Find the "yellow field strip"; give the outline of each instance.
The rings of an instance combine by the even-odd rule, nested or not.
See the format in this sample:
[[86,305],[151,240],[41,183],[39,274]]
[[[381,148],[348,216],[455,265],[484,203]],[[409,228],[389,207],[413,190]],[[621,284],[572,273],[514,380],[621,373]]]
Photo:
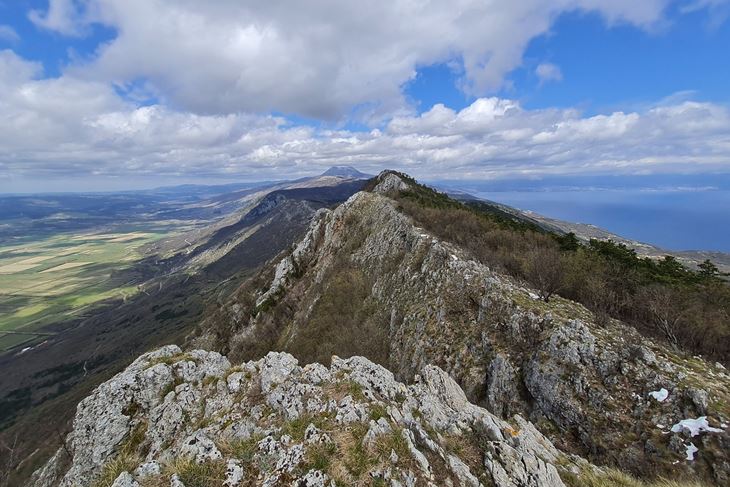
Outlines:
[[93,263],[91,262],[69,262],[64,264],[62,264],[40,272],[42,273],[55,272],[57,271],[66,270],[83,266]]
[[36,264],[51,259],[52,259],[56,256],[50,255],[41,255],[37,256],[22,260],[16,263],[19,264]]
[[40,264],[29,264],[13,263],[0,267],[0,274],[12,274],[26,271],[35,267]]

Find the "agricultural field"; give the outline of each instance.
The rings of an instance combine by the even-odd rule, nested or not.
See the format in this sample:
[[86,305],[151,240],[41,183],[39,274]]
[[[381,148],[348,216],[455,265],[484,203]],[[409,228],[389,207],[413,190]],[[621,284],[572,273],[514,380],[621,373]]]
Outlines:
[[181,229],[158,224],[126,231],[92,232],[61,234],[32,241],[0,245],[0,353],[10,348],[39,341],[50,332],[40,330],[46,325],[74,316],[89,306],[111,298],[125,299],[138,292],[139,280],[134,273],[122,272],[144,257],[148,251],[148,245]]

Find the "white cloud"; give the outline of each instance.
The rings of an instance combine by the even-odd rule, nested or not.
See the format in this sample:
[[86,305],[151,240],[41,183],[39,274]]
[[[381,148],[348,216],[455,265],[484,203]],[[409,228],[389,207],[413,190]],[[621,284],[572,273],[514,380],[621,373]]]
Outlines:
[[554,64],[550,63],[540,63],[535,70],[535,74],[537,75],[539,79],[541,84],[552,81],[560,81],[564,78],[560,67]]
[[[16,180],[92,179],[97,177],[140,178],[156,176],[257,179],[313,174],[333,164],[352,164],[372,173],[384,168],[399,168],[420,177],[482,178],[523,175],[582,174],[730,170],[730,116],[727,106],[692,101],[690,92],[665,99],[661,103],[628,111],[586,116],[573,109],[525,110],[518,101],[489,96],[521,62],[528,42],[548,32],[558,15],[574,10],[597,12],[608,24],[625,23],[648,29],[661,22],[668,0],[437,0],[372,0],[368,2],[309,1],[306,8],[292,8],[289,2],[242,0],[50,0],[48,9],[28,14],[37,27],[70,36],[85,36],[95,22],[116,30],[116,36],[90,56],[73,60],[60,78],[44,78],[41,65],[22,59],[8,49],[0,54],[0,186]],[[463,75],[459,86],[478,98],[461,112],[439,105],[417,116],[402,95],[402,86],[414,77],[418,67],[447,62]],[[293,125],[269,113],[290,113],[331,120],[346,120],[354,113],[382,128],[369,131],[332,130]],[[560,67],[545,62],[535,69],[541,83],[561,79]],[[715,8],[725,0],[691,0],[690,8]],[[140,106],[139,100],[151,97],[160,101],[152,106]],[[0,38],[17,38],[1,26]]]
[[10,26],[0,24],[0,41],[6,41],[4,42],[14,43],[19,42],[20,38],[16,31]]
[[157,105],[142,107],[121,99],[107,83],[68,76],[56,79],[37,79],[41,68],[6,50],[0,53],[0,180],[19,178],[42,180],[77,177],[81,181],[96,177],[142,178],[148,176],[182,176],[201,179],[210,178],[262,179],[318,173],[333,164],[351,164],[373,173],[385,168],[397,168],[421,177],[480,178],[566,174],[619,174],[730,170],[730,111],[727,106],[683,100],[671,105],[666,102],[642,111],[585,116],[573,109],[525,109],[515,100],[482,97],[460,112],[438,105],[418,116],[401,115],[392,119],[382,130],[360,131],[316,129],[306,126],[293,126],[281,118],[246,114],[201,115]]
[[408,108],[400,88],[415,76],[417,67],[442,62],[461,64],[464,76],[459,85],[471,95],[482,96],[503,87],[505,76],[521,64],[523,52],[530,40],[549,31],[553,20],[562,13],[576,10],[598,12],[609,24],[626,23],[647,28],[659,21],[669,0],[446,0],[421,1],[405,0],[371,0],[366,2],[311,0],[297,8],[283,1],[223,0],[203,2],[192,0],[51,0],[48,12],[34,12],[31,17],[40,26],[74,36],[82,32],[96,21],[117,30],[116,38],[100,47],[98,55],[86,65],[71,68],[74,76],[126,84],[143,79],[163,101],[198,113],[279,112],[331,119],[347,116],[354,109],[365,118],[389,116]]
[[28,17],[38,27],[58,32],[65,35],[72,36],[81,36],[86,30],[84,24],[86,21],[83,17],[83,9],[82,0],[50,0],[48,10],[44,11],[38,9],[30,11]]

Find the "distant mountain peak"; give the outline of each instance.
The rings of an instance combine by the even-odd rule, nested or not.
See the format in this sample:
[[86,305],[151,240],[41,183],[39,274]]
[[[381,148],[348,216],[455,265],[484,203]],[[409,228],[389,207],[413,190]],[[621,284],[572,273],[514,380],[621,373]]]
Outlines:
[[352,166],[341,166],[333,166],[323,173],[322,176],[332,176],[352,178],[356,178],[361,179],[370,178],[371,176],[360,171],[353,167]]

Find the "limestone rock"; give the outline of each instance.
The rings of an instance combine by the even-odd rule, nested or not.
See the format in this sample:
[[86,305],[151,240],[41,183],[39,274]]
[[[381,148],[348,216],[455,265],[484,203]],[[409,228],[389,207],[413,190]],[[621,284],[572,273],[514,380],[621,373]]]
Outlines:
[[[84,428],[71,433],[75,446],[69,468],[60,473],[60,485],[87,487],[122,450],[140,460],[138,464],[115,480],[116,487],[137,487],[139,482],[156,481],[182,486],[182,474],[168,473],[188,461],[220,473],[220,482],[229,487],[254,483],[261,485],[329,486],[332,481],[349,484],[359,479],[380,478],[393,485],[485,485],[499,481],[505,475],[554,486],[556,450],[529,422],[519,419],[522,431],[515,437],[505,433],[511,426],[486,410],[470,403],[457,383],[437,366],[423,368],[419,381],[409,386],[395,380],[391,372],[360,357],[333,360],[330,368],[309,365],[302,368],[291,355],[272,352],[260,360],[242,364],[226,375],[231,366],[219,355],[196,351],[182,353],[178,348],[170,347],[142,356],[127,369],[102,385],[80,405],[74,424]],[[489,445],[482,458],[470,464],[449,449],[446,437],[458,435],[463,442],[474,442],[482,433]],[[360,394],[338,397],[339,384],[358,384]],[[312,458],[326,458],[327,471],[309,467]],[[365,470],[355,470],[351,451],[359,451]],[[48,485],[55,485],[50,464],[36,476],[48,476]],[[134,414],[126,409],[134,398],[140,398]],[[261,393],[249,396],[236,395],[253,388]],[[176,387],[168,392],[161,386],[169,380]],[[370,420],[369,410],[387,411]],[[201,377],[219,377],[217,382],[197,380]],[[212,402],[226,407],[205,407]],[[90,450],[81,450],[80,445],[90,445]]]
[[507,418],[517,412],[514,405],[520,396],[517,387],[518,381],[516,373],[508,358],[502,354],[498,354],[490,363],[487,370],[486,393],[486,407],[494,414],[502,418]]
[[115,480],[110,487],[139,487],[140,484],[135,480],[130,473],[125,471],[120,474]]

